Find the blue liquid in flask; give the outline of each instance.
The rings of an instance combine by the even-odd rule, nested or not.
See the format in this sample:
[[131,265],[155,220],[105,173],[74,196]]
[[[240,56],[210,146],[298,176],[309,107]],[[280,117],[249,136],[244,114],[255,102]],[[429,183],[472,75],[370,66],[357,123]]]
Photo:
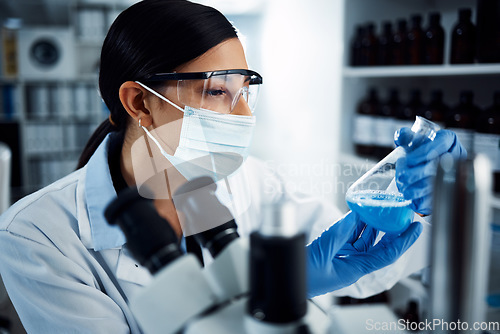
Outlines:
[[347,194],[346,199],[348,205],[350,209],[360,215],[363,222],[370,226],[387,233],[400,233],[407,229],[413,219],[414,213],[409,206],[412,201],[406,200],[400,195],[393,193],[389,193],[381,191],[367,190],[365,191],[360,191]]

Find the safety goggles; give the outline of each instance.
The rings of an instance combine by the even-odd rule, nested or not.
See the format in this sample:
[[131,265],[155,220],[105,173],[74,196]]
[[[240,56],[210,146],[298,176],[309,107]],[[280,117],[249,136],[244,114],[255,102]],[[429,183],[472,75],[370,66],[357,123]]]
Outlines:
[[242,96],[253,113],[257,100],[259,86],[262,82],[262,76],[254,71],[243,69],[232,69],[230,70],[224,70],[204,72],[168,73],[163,73],[150,75],[145,78],[145,82],[177,81],[177,97],[180,103],[192,107],[200,109],[206,109],[225,114],[231,114]]

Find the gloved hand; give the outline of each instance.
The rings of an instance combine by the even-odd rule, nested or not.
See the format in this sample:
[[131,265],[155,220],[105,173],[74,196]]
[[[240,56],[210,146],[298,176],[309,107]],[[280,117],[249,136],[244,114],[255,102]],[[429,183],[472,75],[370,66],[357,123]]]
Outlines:
[[[454,132],[447,130],[439,130],[436,134],[434,141],[426,140],[424,143],[413,150],[407,150],[407,155],[396,162],[396,183],[399,190],[405,198],[413,200],[410,206],[415,212],[425,215],[431,214],[432,206],[433,179],[436,173],[437,168],[438,158],[447,152],[455,159],[466,158],[467,153]],[[418,136],[408,128],[402,128],[395,133],[395,142],[397,146],[407,147],[406,144],[410,142],[414,136]]]
[[[356,225],[356,227],[351,235],[346,242],[335,255],[337,257],[349,255],[360,252],[364,252],[368,250],[374,243],[376,239],[378,234],[378,230],[374,228],[367,225],[359,220]],[[355,215],[355,213],[350,213],[347,215]]]
[[[356,213],[350,212],[333,225],[310,244],[306,248],[308,283],[308,297],[312,297],[327,293],[350,285],[365,275],[395,262],[418,238],[422,230],[421,224],[417,222],[412,223],[407,230],[400,234],[385,234],[377,244],[373,246],[377,231],[368,227],[364,228],[365,224],[360,221],[360,217]],[[361,237],[356,232],[365,228]]]

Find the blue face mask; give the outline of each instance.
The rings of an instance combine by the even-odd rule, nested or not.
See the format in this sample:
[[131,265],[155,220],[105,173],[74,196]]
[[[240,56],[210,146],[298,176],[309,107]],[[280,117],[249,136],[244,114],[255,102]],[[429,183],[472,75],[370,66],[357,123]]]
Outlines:
[[184,113],[183,118],[179,144],[173,156],[165,151],[160,143],[145,127],[141,126],[148,136],[155,144],[166,159],[188,180],[203,176],[211,176],[216,182],[235,172],[247,158],[255,124],[255,116],[248,116],[224,114],[204,109],[197,109],[187,106],[183,109],[150,88],[137,81],[141,86]]

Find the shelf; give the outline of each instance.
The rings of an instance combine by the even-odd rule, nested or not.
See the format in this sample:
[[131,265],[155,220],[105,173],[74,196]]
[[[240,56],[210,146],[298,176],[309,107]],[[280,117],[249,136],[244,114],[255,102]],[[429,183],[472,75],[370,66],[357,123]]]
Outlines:
[[24,77],[10,78],[0,77],[0,85],[5,85],[9,84],[16,85],[44,84],[66,84],[89,83],[95,83],[98,79],[98,73],[83,73],[79,74],[73,78],[66,78],[62,79],[54,78],[22,78]]
[[462,76],[485,75],[500,75],[500,64],[473,64],[469,65],[425,65],[403,66],[384,66],[362,67],[344,67],[343,72],[344,77],[351,78],[367,78],[404,77],[440,76]]

